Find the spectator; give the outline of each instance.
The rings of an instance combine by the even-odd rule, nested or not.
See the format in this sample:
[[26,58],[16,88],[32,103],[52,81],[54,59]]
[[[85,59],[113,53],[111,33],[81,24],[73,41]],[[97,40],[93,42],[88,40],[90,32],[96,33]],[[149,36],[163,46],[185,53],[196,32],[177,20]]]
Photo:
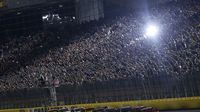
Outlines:
[[[167,77],[173,78],[173,81],[182,80],[193,71],[199,72],[200,58],[200,34],[198,29],[199,21],[198,12],[200,8],[197,0],[192,2],[189,1],[181,2],[181,5],[173,4],[155,8],[151,8],[149,17],[161,24],[164,29],[158,39],[160,43],[152,43],[143,36],[143,26],[145,26],[145,22],[146,14],[144,17],[142,12],[140,15],[130,14],[123,17],[118,17],[114,20],[106,21],[100,26],[91,26],[93,30],[72,34],[72,36],[78,40],[69,43],[65,37],[61,37],[58,33],[40,33],[27,36],[21,36],[20,38],[14,39],[2,45],[4,50],[3,55],[4,60],[0,60],[0,91],[12,90],[26,88],[37,88],[40,84],[39,78],[41,74],[47,74],[47,77],[55,76],[61,85],[80,85],[84,82],[107,81],[114,79],[139,78],[143,80],[150,79],[155,76],[164,75]],[[160,79],[162,82],[167,84],[166,80]]]

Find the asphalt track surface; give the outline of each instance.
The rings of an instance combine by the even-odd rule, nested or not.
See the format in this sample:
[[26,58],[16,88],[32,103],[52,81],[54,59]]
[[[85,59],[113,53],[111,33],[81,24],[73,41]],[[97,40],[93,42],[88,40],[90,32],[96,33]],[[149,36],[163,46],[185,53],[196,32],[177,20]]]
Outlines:
[[160,111],[163,112],[200,112],[200,110],[180,110],[178,111]]

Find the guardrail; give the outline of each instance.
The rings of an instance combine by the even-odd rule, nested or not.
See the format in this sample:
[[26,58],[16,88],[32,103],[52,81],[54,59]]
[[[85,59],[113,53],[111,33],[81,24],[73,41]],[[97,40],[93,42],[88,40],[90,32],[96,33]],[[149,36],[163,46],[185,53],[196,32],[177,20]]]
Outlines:
[[127,106],[139,106],[152,107],[156,108],[160,110],[170,110],[187,109],[199,109],[200,107],[200,97],[188,97],[184,98],[175,98],[163,99],[149,100],[133,101],[115,102],[100,103],[82,104],[72,105],[58,106],[42,107],[30,108],[18,109],[14,109],[0,110],[0,112],[46,112],[53,109],[74,108],[73,107],[79,108],[83,108],[87,109],[92,108],[105,107],[117,108]]

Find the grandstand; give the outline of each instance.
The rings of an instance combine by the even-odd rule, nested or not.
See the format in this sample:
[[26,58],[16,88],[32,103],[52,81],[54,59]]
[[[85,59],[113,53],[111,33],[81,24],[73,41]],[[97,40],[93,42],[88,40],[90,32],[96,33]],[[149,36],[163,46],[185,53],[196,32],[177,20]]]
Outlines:
[[55,1],[43,0],[0,0],[0,100],[0,112],[46,112],[55,109],[62,111],[66,111],[123,112],[141,111],[142,112],[156,112],[162,110],[200,109],[200,14],[200,0],[98,0],[59,0]]

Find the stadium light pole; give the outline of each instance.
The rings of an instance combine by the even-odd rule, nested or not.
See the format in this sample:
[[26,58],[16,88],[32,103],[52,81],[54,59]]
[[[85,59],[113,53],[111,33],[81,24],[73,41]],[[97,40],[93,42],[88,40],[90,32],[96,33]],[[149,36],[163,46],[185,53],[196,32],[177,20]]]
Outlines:
[[57,106],[57,99],[56,90],[55,86],[50,86],[49,88],[51,100],[51,106]]
[[[42,87],[43,85],[45,89],[46,87],[49,91],[50,97],[50,105],[53,106],[57,106],[57,100],[56,87],[59,87],[59,80],[54,77],[53,77],[50,75],[49,77],[42,75],[41,76],[41,81]],[[44,81],[44,85],[43,83]]]
[[57,106],[57,96],[56,89],[59,85],[59,80],[54,77],[51,76],[51,79],[49,81],[49,85],[50,83],[49,88],[51,100],[51,106]]

